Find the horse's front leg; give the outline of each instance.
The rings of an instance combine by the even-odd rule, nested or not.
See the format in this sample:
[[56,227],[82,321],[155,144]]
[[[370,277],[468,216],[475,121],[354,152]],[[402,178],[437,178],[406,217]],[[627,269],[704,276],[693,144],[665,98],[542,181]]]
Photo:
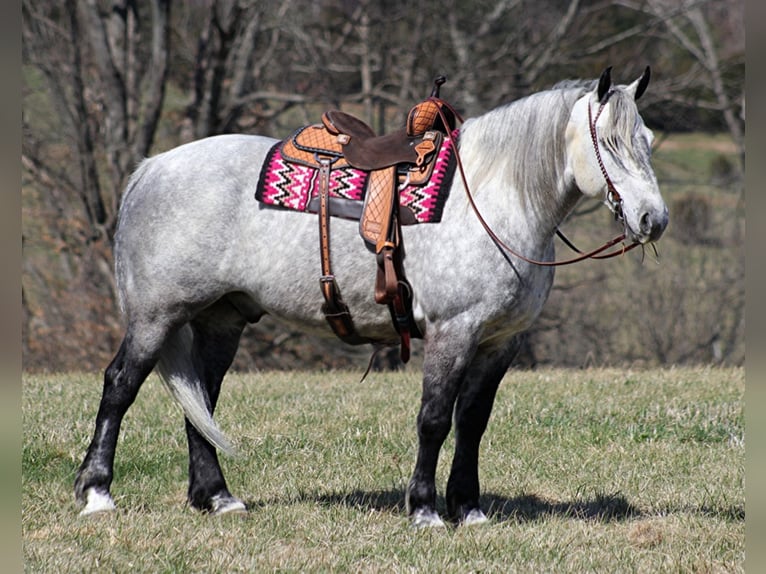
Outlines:
[[480,487],[478,469],[480,443],[488,422],[498,387],[518,349],[518,342],[515,337],[509,344],[501,348],[479,349],[474,357],[458,395],[454,413],[455,435],[455,450],[446,492],[447,511],[450,519],[466,525],[484,523],[487,519],[479,504]]
[[432,333],[426,338],[421,405],[417,420],[418,442],[418,453],[415,468],[406,492],[406,507],[415,527],[445,526],[436,510],[436,496],[435,475],[440,449],[450,430],[455,400],[466,370],[475,349],[473,341],[452,337],[447,332]]

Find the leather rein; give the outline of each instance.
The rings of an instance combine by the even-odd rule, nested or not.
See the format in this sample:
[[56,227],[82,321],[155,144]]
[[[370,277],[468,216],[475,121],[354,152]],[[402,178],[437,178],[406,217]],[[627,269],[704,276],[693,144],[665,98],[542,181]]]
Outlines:
[[[497,236],[483,217],[476,205],[468,184],[458,147],[454,145],[454,151],[457,164],[468,200],[480,223],[494,243],[502,250],[528,263],[541,266],[559,266],[568,265],[588,259],[606,259],[621,255],[640,245],[637,241],[607,253],[603,253],[625,240],[627,236],[624,232],[591,251],[584,252],[579,249],[557,228],[556,233],[569,248],[579,255],[569,259],[557,261],[540,261],[526,257],[510,247]],[[604,108],[611,91],[602,99],[595,117],[592,118],[590,102],[588,108],[589,125],[591,138],[598,163],[607,185],[607,201],[612,210],[617,221],[623,221],[622,199],[607,172],[600,153],[595,124]],[[437,104],[439,116],[446,127],[449,124],[442,109],[442,105],[449,109],[462,124],[463,120],[459,113],[447,102],[433,95],[429,99]]]

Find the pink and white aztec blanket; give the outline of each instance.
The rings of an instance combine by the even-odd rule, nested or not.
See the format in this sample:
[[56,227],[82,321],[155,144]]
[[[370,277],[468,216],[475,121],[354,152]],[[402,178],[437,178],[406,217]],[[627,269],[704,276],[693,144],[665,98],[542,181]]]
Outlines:
[[[299,211],[314,211],[312,199],[319,196],[319,170],[308,166],[288,162],[281,156],[282,141],[273,146],[267,155],[258,181],[255,198],[264,204]],[[457,140],[459,130],[455,130],[450,137],[445,137],[438,153],[432,175],[427,183],[421,186],[407,185],[399,190],[400,206],[410,211],[413,217],[401,216],[403,224],[422,223],[435,223],[441,220],[443,208],[448,198],[456,163],[452,147]],[[332,169],[330,179],[330,198],[354,202],[359,202],[359,214],[366,193],[369,172],[349,167]]]

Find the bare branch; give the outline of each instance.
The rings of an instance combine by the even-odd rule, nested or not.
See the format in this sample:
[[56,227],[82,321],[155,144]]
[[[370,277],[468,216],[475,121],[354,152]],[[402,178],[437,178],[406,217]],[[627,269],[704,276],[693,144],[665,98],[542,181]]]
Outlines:
[[528,69],[527,78],[530,83],[535,82],[542,72],[549,64],[553,55],[559,48],[561,41],[569,32],[579,8],[579,0],[570,0],[567,11],[556,26],[549,35],[548,40],[544,45],[543,49],[540,53],[530,52],[529,56],[524,60],[524,66]]
[[152,23],[151,58],[147,73],[141,83],[142,104],[139,118],[140,124],[132,148],[132,158],[135,162],[138,158],[148,155],[156,132],[164,100],[168,70],[170,25],[169,27],[170,5],[169,0],[153,0],[151,5],[152,11]]
[[73,73],[71,79],[73,86],[74,107],[76,111],[76,126],[79,130],[77,141],[80,153],[79,158],[81,165],[82,183],[82,195],[89,221],[94,227],[102,225],[107,222],[107,214],[104,202],[101,195],[101,190],[95,158],[95,145],[88,120],[88,113],[85,98],[85,82],[83,76],[83,63],[78,39],[80,35],[80,25],[74,0],[68,0],[67,5],[70,10],[70,20],[72,43],[74,50]]

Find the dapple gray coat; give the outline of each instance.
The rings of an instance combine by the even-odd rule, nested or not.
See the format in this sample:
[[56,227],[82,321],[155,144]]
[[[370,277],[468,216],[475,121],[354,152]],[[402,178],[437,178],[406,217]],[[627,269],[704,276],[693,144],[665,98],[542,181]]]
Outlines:
[[[121,206],[115,246],[116,274],[128,329],[118,352],[107,370],[93,438],[76,478],[75,491],[85,514],[115,508],[110,492],[116,444],[121,421],[146,377],[155,368],[185,411],[190,460],[188,498],[193,507],[216,513],[245,510],[245,505],[227,489],[215,448],[229,446],[211,418],[224,376],[233,359],[243,328],[266,314],[306,331],[333,336],[320,310],[318,229],[316,216],[264,207],[252,199],[263,159],[275,140],[251,135],[223,135],[187,144],[145,160],[133,175]],[[443,525],[436,509],[435,471],[440,448],[454,423],[457,443],[446,489],[447,514],[458,523],[479,523],[486,519],[479,505],[478,454],[498,386],[516,351],[517,334],[528,328],[542,310],[553,280],[553,269],[528,263],[499,249],[479,223],[465,196],[462,179],[456,174],[441,223],[404,227],[407,276],[414,290],[414,315],[424,336],[423,395],[417,420],[418,452],[405,503],[415,526]],[[628,238],[644,243],[658,239],[667,224],[667,211],[649,163],[651,137],[634,104],[649,76],[628,86],[612,86],[608,71],[598,83],[563,85],[506,105],[462,125],[459,148],[469,185],[478,208],[493,230],[518,252],[535,259],[554,259],[553,232],[582,196],[606,198],[606,184],[591,141],[587,110],[606,102],[595,126],[604,164],[621,197],[621,215]],[[335,274],[360,334],[382,344],[398,342],[387,307],[375,304],[372,297],[376,262],[361,242],[356,222],[332,219],[332,255]]]

